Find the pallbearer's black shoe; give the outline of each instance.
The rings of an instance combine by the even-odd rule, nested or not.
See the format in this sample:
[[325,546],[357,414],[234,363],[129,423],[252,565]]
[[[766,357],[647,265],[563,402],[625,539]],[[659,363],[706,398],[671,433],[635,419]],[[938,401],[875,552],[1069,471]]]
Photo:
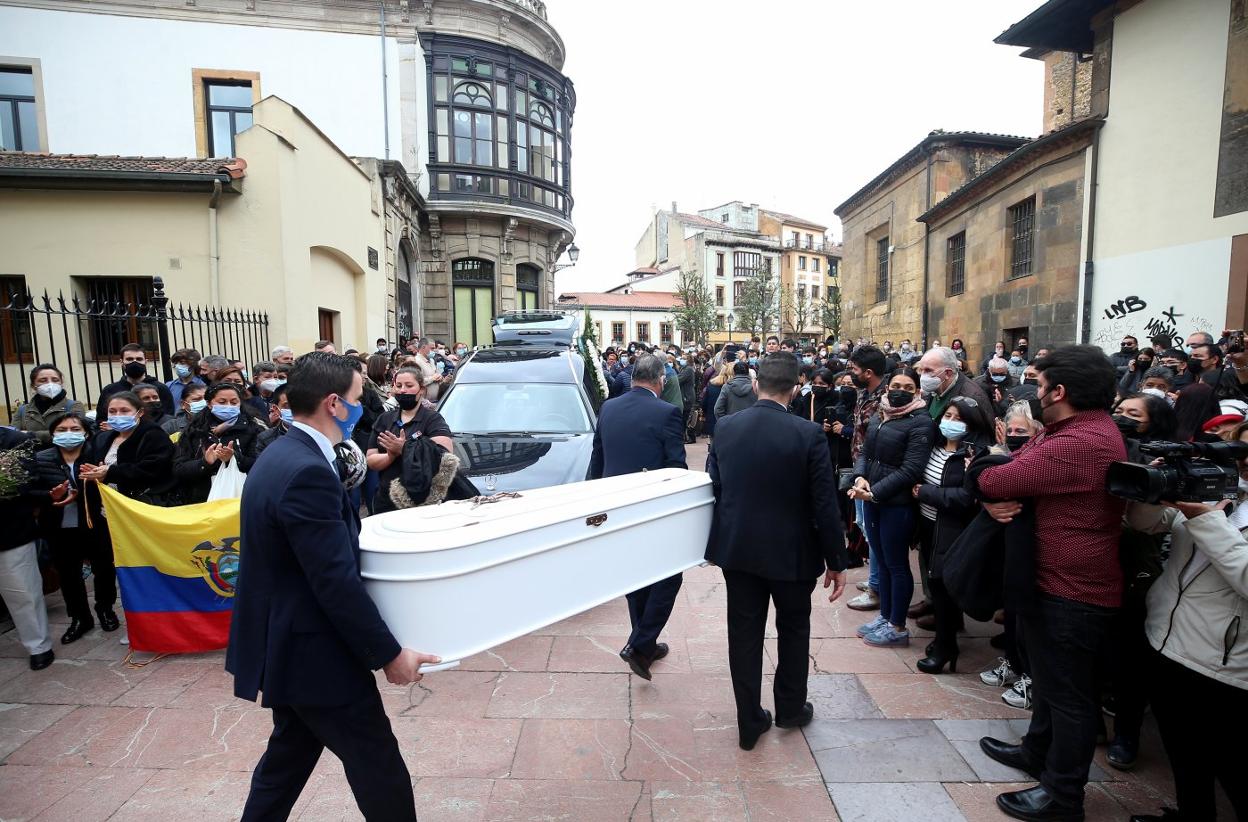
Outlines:
[[650,672],[650,661],[641,655],[630,645],[626,645],[624,649],[620,652],[620,656],[629,666],[633,673],[648,681],[652,680],[652,676]]
[[1039,780],[1042,769],[1042,763],[1035,761],[1021,745],[1013,745],[991,737],[983,737],[980,741],[981,750],[992,759],[1004,765],[1023,771],[1035,779]]
[[1084,822],[1085,816],[1082,808],[1061,804],[1040,785],[1032,788],[998,795],[996,802],[1000,810],[1011,817],[1032,822]]
[[777,728],[800,728],[806,726],[813,720],[814,710],[812,703],[806,702],[796,716],[789,718],[784,718],[776,717],[774,723]]
[[66,645],[76,641],[94,628],[94,623],[90,618],[84,619],[80,619],[74,618],[71,622],[69,626],[61,638],[61,643]]
[[99,619],[100,625],[103,631],[110,632],[117,630],[120,626],[120,622],[111,607],[96,606],[95,611]]
[[54,659],[54,652],[50,649],[40,654],[31,655],[30,660],[30,666],[31,670],[36,671],[44,669],[51,665]]
[[770,711],[764,710],[765,720],[762,724],[752,727],[739,726],[739,744],[742,749],[748,751],[753,750],[760,736],[772,727],[772,715]]

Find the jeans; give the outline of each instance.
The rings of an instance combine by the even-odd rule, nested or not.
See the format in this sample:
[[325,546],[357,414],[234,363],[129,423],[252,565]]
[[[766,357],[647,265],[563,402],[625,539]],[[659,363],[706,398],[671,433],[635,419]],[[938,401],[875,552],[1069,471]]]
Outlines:
[[863,501],[865,528],[873,559],[879,558],[879,584],[878,591],[881,603],[880,614],[888,619],[895,626],[905,627],[907,618],[907,611],[913,594],[914,582],[909,562],[909,549],[915,526],[916,509],[915,505],[886,506]]
[[1019,623],[1019,637],[1025,647],[1033,685],[1033,710],[1030,727],[1021,744],[1034,760],[1044,764],[1040,782],[1047,792],[1060,803],[1073,808],[1081,808],[1101,721],[1097,671],[1098,663],[1109,651],[1117,610],[1041,594],[1034,611],[1022,616]]
[[869,552],[869,567],[868,584],[872,591],[879,592],[879,583],[880,569],[877,552],[874,546],[876,541],[868,531],[864,513],[864,500],[854,500],[856,519],[867,541]]

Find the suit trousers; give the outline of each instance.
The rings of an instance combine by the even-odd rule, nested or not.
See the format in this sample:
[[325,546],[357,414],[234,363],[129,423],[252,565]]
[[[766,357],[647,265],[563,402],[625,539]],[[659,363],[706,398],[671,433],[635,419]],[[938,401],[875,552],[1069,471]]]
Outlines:
[[343,762],[345,774],[361,812],[367,821],[410,822],[416,818],[412,782],[378,692],[374,687],[365,699],[343,706],[324,707],[276,706],[272,707],[274,726],[267,748],[253,773],[250,792],[241,819],[245,822],[256,822],[287,819],[303,788],[314,769],[324,748],[328,748]]
[[52,645],[35,541],[18,547],[0,551],[0,596],[12,617],[19,640],[30,655],[42,654],[51,649]]
[[649,658],[654,655],[658,639],[669,618],[674,607],[675,600],[683,581],[683,575],[679,573],[673,576],[644,587],[627,595],[632,632],[627,643],[640,655]]
[[737,720],[740,727],[758,727],[764,720],[761,693],[764,636],[770,599],[775,604],[778,654],[773,692],[776,719],[796,718],[806,703],[809,660],[811,597],[816,581],[774,581],[752,574],[724,569],[727,592],[727,618],[730,670],[737,710]]
[[1019,636],[1025,647],[1033,685],[1033,709],[1030,727],[1021,743],[1035,761],[1044,762],[1040,783],[1057,801],[1071,807],[1081,807],[1098,734],[1102,726],[1097,673],[1099,660],[1107,654],[1117,610],[1041,594],[1034,611],[1023,616],[1019,624]]
[[58,529],[48,536],[55,566],[60,577],[61,587],[68,614],[73,619],[87,620],[92,618],[83,573],[83,560],[90,561],[92,570],[95,602],[97,607],[113,608],[117,598],[115,565],[111,541],[106,533],[102,534],[96,529],[82,527]]

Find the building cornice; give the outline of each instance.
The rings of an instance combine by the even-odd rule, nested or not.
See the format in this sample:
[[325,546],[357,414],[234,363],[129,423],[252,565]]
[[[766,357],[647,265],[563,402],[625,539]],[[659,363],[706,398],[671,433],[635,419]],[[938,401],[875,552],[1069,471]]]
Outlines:
[[507,205],[487,201],[457,200],[428,200],[425,209],[429,214],[446,215],[456,215],[468,217],[490,216],[502,218],[512,218],[547,229],[566,232],[569,243],[575,235],[575,228],[571,222],[549,212]]

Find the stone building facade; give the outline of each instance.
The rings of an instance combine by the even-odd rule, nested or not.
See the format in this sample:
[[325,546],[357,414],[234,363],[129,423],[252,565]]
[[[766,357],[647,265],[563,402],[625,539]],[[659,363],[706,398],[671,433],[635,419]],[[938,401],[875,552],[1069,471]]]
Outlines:
[[877,340],[928,339],[926,285],[929,275],[925,253],[925,227],[916,219],[951,193],[1027,142],[1026,138],[971,132],[933,132],[834,210],[843,225],[843,255],[840,264],[842,312],[842,336]]

